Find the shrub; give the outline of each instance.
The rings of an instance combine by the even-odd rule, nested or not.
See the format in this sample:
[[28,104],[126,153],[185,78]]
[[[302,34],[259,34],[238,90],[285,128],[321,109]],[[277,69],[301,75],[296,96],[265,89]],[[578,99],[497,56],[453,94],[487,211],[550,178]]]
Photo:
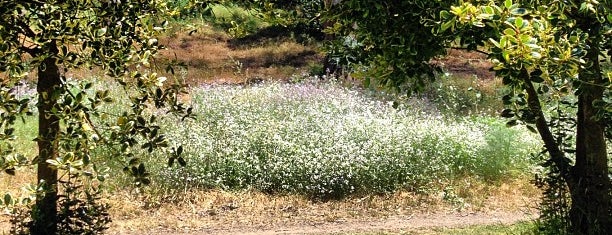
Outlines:
[[194,89],[191,93],[194,110],[199,115],[198,120],[181,125],[170,120],[166,122],[174,131],[169,135],[184,145],[189,163],[187,167],[176,171],[160,168],[157,173],[163,186],[173,188],[194,187],[235,189],[252,188],[266,192],[296,193],[318,198],[336,198],[355,193],[378,193],[389,192],[400,188],[417,191],[426,190],[459,177],[474,176],[487,180],[498,180],[525,172],[532,163],[527,154],[538,149],[539,143],[529,134],[519,130],[505,128],[502,121],[494,118],[451,120],[425,112],[418,105],[404,104],[395,109],[393,103],[330,83],[313,83],[301,84],[265,84],[248,87],[224,86],[205,86]]

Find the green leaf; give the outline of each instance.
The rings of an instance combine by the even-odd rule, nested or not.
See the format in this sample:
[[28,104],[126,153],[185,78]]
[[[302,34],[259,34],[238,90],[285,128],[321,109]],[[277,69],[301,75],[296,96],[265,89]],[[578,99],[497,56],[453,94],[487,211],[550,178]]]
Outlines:
[[182,167],[186,166],[187,163],[186,162],[184,159],[185,158],[179,157],[178,160],[179,163]]
[[178,156],[182,155],[183,151],[183,147],[181,146],[179,146],[176,152],[177,157]]
[[133,158],[129,161],[128,165],[133,166],[134,166],[140,163],[140,159],[138,158]]
[[511,14],[517,16],[523,16],[528,14],[529,13],[527,9],[523,8],[514,8],[516,9],[512,9]]
[[500,44],[495,40],[491,38],[489,38],[489,42],[493,44],[494,46],[498,48],[502,48]]
[[5,206],[9,206],[13,204],[13,200],[10,194],[5,194],[4,197],[4,204]]
[[524,25],[523,19],[520,17],[519,17],[515,19],[515,23],[514,21],[516,27],[520,29],[523,28],[523,23]]
[[63,164],[61,163],[57,160],[53,159],[49,159],[45,161],[47,162],[45,163],[48,163],[53,166],[56,167],[60,166],[61,165]]
[[168,160],[168,166],[171,167],[172,167],[176,158],[174,157],[170,157]]
[[445,32],[448,29],[454,26],[455,20],[453,19],[451,20],[446,22],[442,24],[440,30],[441,28],[441,32]]
[[502,54],[503,57],[506,62],[510,62],[510,55],[507,51],[503,51]]
[[143,178],[140,180],[141,183],[145,185],[149,185],[151,182],[151,180],[147,177]]
[[540,83],[544,82],[544,79],[542,77],[538,76],[533,76],[532,78],[531,76],[531,81],[535,83]]
[[448,12],[449,11],[444,10],[440,12],[440,18],[443,19],[447,19],[451,17],[453,15]]
[[107,28],[105,27],[103,28],[101,28],[96,31],[96,36],[99,37],[105,35],[107,31]]
[[137,170],[138,175],[144,175],[146,172],[145,165],[142,163],[140,163]]
[[505,0],[504,6],[506,9],[510,9],[511,8],[513,4],[512,0]]
[[501,114],[501,117],[507,118],[511,118],[515,116],[515,115],[514,111],[513,111],[509,109],[504,109]]
[[13,176],[15,176],[15,168],[8,168],[4,170],[6,174]]
[[536,134],[539,132],[531,125],[526,125],[526,128],[531,132]]
[[510,28],[507,28],[502,32],[506,35],[516,35],[516,31],[514,29]]
[[499,48],[503,49],[507,47],[507,41],[508,41],[506,36],[502,36],[499,43],[500,47]]

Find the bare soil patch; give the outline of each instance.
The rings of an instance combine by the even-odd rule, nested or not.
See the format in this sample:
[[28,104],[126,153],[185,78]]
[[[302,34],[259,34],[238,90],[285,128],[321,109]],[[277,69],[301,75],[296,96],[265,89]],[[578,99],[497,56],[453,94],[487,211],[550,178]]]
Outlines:
[[494,79],[495,75],[490,69],[493,65],[487,58],[486,55],[477,52],[453,49],[450,49],[445,57],[434,62],[439,65],[450,73],[459,78],[468,78],[476,76],[478,78],[482,80],[489,81]]
[[406,216],[395,216],[383,218],[371,218],[366,220],[339,221],[320,223],[313,223],[297,225],[276,227],[263,225],[258,226],[238,227],[223,227],[211,228],[194,231],[170,231],[166,230],[130,233],[125,234],[149,234],[153,235],[162,234],[185,235],[222,234],[258,234],[262,235],[287,234],[342,234],[365,233],[406,234],[431,234],[440,229],[447,228],[460,228],[475,225],[507,225],[534,219],[538,215],[518,212],[513,213],[503,212],[494,212],[492,213],[445,213],[417,214]]

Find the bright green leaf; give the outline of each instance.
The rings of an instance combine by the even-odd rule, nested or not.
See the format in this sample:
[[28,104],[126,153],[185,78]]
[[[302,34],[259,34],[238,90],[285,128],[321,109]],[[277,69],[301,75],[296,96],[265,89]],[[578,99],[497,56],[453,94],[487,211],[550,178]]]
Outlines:
[[510,9],[511,8],[513,4],[512,0],[505,0],[504,5],[504,6],[506,9]]

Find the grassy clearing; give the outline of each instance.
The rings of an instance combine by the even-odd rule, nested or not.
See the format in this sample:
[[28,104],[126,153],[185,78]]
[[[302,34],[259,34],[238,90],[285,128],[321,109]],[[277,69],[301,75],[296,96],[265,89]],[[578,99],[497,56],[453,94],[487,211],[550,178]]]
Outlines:
[[[262,224],[277,219],[280,227],[287,222],[280,219],[306,214],[305,221],[333,222],[338,218],[367,215],[375,218],[402,211],[413,214],[414,208],[427,207],[435,211],[437,203],[449,203],[460,209],[472,205],[476,208],[514,209],[525,202],[524,191],[532,199],[537,193],[526,180],[532,162],[527,153],[539,148],[538,141],[521,129],[507,129],[498,118],[483,117],[448,119],[437,114],[454,114],[443,110],[441,103],[455,109],[454,103],[471,104],[475,97],[471,93],[464,98],[445,97],[456,94],[447,90],[435,95],[443,100],[434,100],[437,104],[413,100],[394,110],[387,101],[331,83],[307,82],[303,84],[268,83],[246,87],[200,85],[204,83],[243,83],[253,78],[287,80],[293,73],[296,81],[307,80],[309,68],[318,64],[319,58],[315,48],[285,38],[280,45],[267,40],[232,41],[227,34],[209,26],[202,26],[197,33],[189,36],[188,31],[178,30],[163,40],[171,50],[163,52],[163,60],[178,59],[190,67],[183,75],[194,86],[192,94],[185,99],[193,103],[199,116],[197,121],[179,123],[165,116],[169,137],[186,145],[189,165],[182,169],[167,169],[164,157],[147,156],[154,170],[154,186],[144,189],[145,194],[136,194],[129,181],[118,170],[110,183],[111,197],[114,218],[131,220],[123,226],[147,229],[153,224],[178,228],[184,226],[201,226],[202,215],[231,214],[229,219],[219,222],[219,226],[246,218]],[[18,128],[23,150],[35,153],[36,124],[33,118]],[[1,178],[0,188],[14,188],[34,181],[34,170],[27,169],[18,177]],[[319,204],[305,199],[303,195],[319,199],[344,197],[344,200]],[[466,83],[456,83],[457,91],[469,86],[483,89],[476,80],[470,80]],[[441,82],[440,89],[447,89],[453,80]],[[179,202],[172,205],[160,205],[166,201]],[[476,109],[461,114],[482,113]],[[237,203],[241,208],[227,210]],[[112,106],[108,112],[117,112]]]
[[269,26],[257,16],[257,12],[254,10],[248,10],[232,4],[215,4],[211,6],[212,14],[210,18],[211,22],[218,28],[228,30],[229,34],[235,37],[239,37],[254,33],[258,30],[267,26]]
[[[349,89],[335,83],[307,81],[299,84],[266,83],[249,86],[203,86],[195,88],[187,99],[193,104],[199,117],[197,121],[179,123],[169,117],[164,117],[170,139],[178,140],[186,146],[189,165],[179,170],[166,168],[165,158],[151,155],[142,157],[149,159],[154,175],[154,185],[144,189],[143,194],[135,194],[129,180],[118,169],[109,185],[113,217],[120,221],[113,226],[119,229],[150,229],[152,224],[166,228],[200,228],[202,217],[208,218],[220,226],[238,220],[259,223],[273,222],[284,227],[287,218],[324,223],[350,218],[366,217],[374,219],[392,214],[408,215],[422,208],[433,211],[450,204],[456,210],[515,209],[537,194],[524,177],[532,163],[525,153],[538,146],[531,135],[520,129],[507,129],[500,120],[485,117],[450,119],[440,116],[431,103],[413,100],[395,109],[385,99],[372,97],[360,90]],[[2,179],[2,188],[12,188],[33,182],[34,172],[26,169],[19,176]],[[18,127],[19,140],[31,140],[36,132],[35,118]],[[112,89],[113,95],[118,101],[126,94],[119,88],[98,79],[99,86]],[[320,199],[344,197],[344,200],[315,204],[304,196]],[[35,142],[24,141],[23,150],[35,151]],[[118,107],[109,107],[107,113],[121,112]]]

